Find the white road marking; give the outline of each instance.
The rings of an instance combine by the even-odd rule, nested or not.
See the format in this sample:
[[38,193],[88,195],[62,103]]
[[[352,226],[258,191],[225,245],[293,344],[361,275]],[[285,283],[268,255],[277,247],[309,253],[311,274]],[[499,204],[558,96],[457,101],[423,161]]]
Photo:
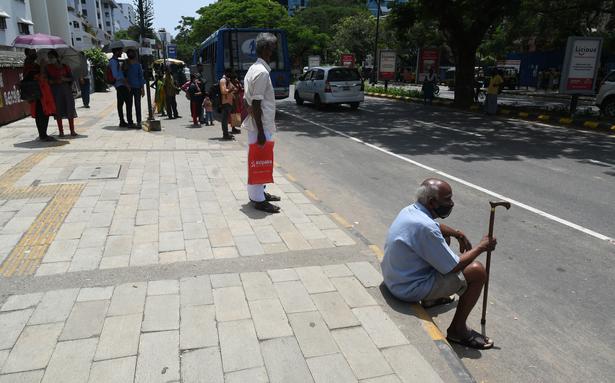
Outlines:
[[416,166],[435,173],[439,175],[491,196],[503,200],[507,201],[514,205],[548,219],[566,226],[591,236],[601,240],[609,241],[610,243],[615,244],[615,239],[564,219],[510,198],[496,192],[487,189],[460,178],[413,160],[357,138],[351,136],[347,134],[334,129],[330,128],[325,125],[312,121],[298,115],[283,110],[282,112],[301,120],[342,136],[381,152]]
[[435,127],[441,129],[449,130],[477,137],[482,137],[480,138],[486,137],[483,135],[478,133],[466,131],[467,130],[458,129],[441,125],[439,124],[428,122],[417,120],[413,120],[416,122],[423,125],[431,127]]
[[592,163],[606,166],[615,167],[615,164],[612,164],[596,160],[590,159],[588,159],[588,162]]

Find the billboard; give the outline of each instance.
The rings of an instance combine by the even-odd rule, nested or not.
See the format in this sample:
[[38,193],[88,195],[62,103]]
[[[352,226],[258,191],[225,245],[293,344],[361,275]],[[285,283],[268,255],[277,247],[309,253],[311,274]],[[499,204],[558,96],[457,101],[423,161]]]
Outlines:
[[22,74],[23,70],[22,68],[14,68],[8,67],[6,68],[0,68],[0,126],[22,118],[28,115],[30,111],[30,104],[21,100],[19,89],[19,84],[23,76]]
[[593,95],[596,83],[596,78],[600,61],[602,44],[603,40],[599,37],[582,37],[572,36],[568,38],[566,53],[560,84],[560,93],[580,95]]
[[420,50],[419,65],[419,74],[418,78],[419,82],[423,81],[428,73],[430,68],[434,69],[435,73],[439,73],[439,50],[434,48],[424,48]]
[[380,50],[380,57],[378,69],[378,76],[380,80],[395,80],[396,60],[396,52],[392,50]]
[[341,54],[340,57],[341,65],[345,67],[350,67],[350,68],[354,67],[355,63],[355,58],[354,54]]

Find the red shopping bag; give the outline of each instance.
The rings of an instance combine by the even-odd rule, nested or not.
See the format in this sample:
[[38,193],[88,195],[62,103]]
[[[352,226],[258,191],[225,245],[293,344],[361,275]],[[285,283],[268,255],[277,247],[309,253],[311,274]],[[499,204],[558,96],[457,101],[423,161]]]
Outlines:
[[266,141],[265,145],[261,146],[256,143],[249,146],[248,161],[248,184],[252,185],[257,184],[262,184],[273,183],[274,141]]

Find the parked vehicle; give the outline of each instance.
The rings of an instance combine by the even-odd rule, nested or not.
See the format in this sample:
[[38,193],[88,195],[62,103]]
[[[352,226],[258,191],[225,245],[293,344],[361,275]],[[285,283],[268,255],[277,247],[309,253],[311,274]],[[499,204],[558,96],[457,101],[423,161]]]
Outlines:
[[600,108],[601,114],[607,117],[615,117],[615,69],[606,76],[601,85],[595,101],[597,106]]
[[295,87],[294,97],[297,105],[301,105],[306,101],[313,102],[316,106],[320,106],[324,104],[349,104],[352,109],[357,109],[364,100],[364,83],[358,71],[353,68],[335,66],[333,67],[314,67],[301,76]]

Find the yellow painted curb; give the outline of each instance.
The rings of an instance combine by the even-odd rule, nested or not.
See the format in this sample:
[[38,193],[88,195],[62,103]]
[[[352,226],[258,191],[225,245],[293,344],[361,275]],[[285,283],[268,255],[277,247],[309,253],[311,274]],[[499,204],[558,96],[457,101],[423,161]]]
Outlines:
[[610,130],[615,131],[615,125],[614,125],[612,126],[611,126]]
[[412,98],[407,96],[403,98],[405,99],[404,100],[408,101],[412,101]]
[[525,112],[519,112],[518,115],[519,117],[526,118],[529,116],[529,113]]
[[320,200],[316,195],[316,194],[311,191],[306,189],[304,192],[309,198],[315,201],[320,201]]
[[395,96],[396,99],[403,99],[403,97],[401,96]]
[[346,228],[352,228],[353,226],[348,221],[338,214],[336,213],[331,213],[330,216],[342,226]]
[[471,110],[475,111],[480,109],[481,108],[477,105],[472,105],[471,107],[470,105],[470,110]]
[[382,261],[384,254],[382,250],[376,245],[369,245],[369,247],[376,256],[379,261]]
[[586,128],[597,129],[599,125],[599,123],[594,121],[585,121],[583,125]]
[[559,123],[564,124],[571,124],[573,120],[570,118],[566,118],[564,117],[559,119]]
[[544,121],[548,121],[550,120],[550,116],[548,115],[539,115],[538,118],[539,120]]
[[435,323],[429,314],[419,303],[414,303],[410,305],[421,321],[423,327],[428,334],[432,340],[436,341],[440,340],[442,341],[446,341],[446,339]]
[[503,109],[499,112],[503,115],[509,115],[511,112],[512,111],[505,109]]

